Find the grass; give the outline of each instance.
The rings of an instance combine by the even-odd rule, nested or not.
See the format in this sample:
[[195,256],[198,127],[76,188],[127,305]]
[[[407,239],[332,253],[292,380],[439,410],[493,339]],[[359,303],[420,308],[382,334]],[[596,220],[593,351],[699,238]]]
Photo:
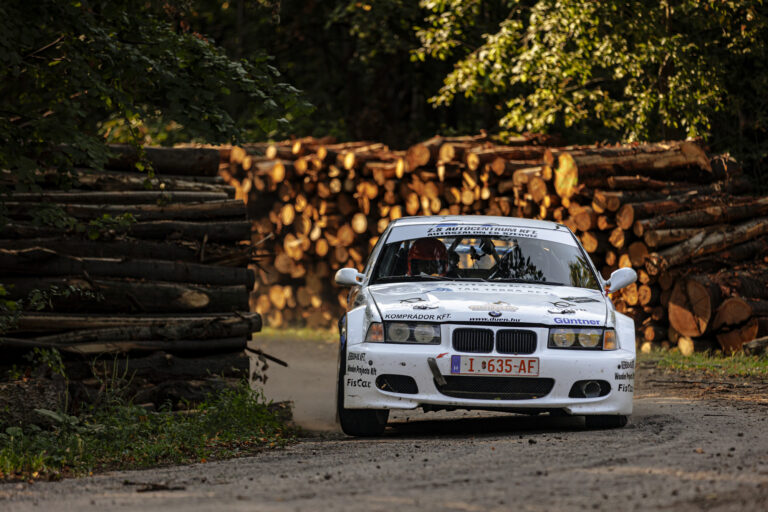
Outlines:
[[294,433],[285,425],[276,409],[266,402],[263,396],[252,392],[244,382],[240,387],[219,392],[198,406],[182,413],[167,411],[149,412],[138,406],[116,400],[78,417],[50,411],[42,413],[52,420],[56,427],[48,430],[32,425],[23,427],[13,426],[0,429],[0,480],[57,479],[66,476],[82,476],[101,470],[142,468],[165,465],[202,462],[251,454],[266,448],[281,446],[290,441]]
[[682,373],[697,374],[715,377],[732,377],[768,379],[768,356],[750,356],[739,353],[730,356],[716,355],[709,353],[695,353],[690,356],[685,356],[677,352],[667,351],[663,352],[654,352],[650,354],[639,354],[641,360],[651,361],[655,362],[658,368],[670,370]]

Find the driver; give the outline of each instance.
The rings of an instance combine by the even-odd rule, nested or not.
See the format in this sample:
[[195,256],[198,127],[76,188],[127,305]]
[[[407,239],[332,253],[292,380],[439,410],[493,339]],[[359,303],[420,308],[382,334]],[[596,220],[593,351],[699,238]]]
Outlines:
[[417,276],[421,274],[445,276],[448,272],[449,266],[448,252],[444,244],[435,238],[420,238],[413,242],[408,253],[408,275]]

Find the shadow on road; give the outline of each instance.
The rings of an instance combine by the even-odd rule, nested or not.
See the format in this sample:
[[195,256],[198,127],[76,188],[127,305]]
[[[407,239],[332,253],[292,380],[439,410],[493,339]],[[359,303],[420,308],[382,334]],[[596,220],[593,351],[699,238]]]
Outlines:
[[546,433],[567,432],[577,430],[584,430],[584,422],[582,417],[555,417],[546,415],[534,416],[514,415],[510,414],[503,416],[459,418],[423,419],[404,421],[398,421],[390,423],[385,436],[397,436],[416,437],[440,435],[461,437],[466,436],[473,436],[496,435],[501,433],[525,435]]

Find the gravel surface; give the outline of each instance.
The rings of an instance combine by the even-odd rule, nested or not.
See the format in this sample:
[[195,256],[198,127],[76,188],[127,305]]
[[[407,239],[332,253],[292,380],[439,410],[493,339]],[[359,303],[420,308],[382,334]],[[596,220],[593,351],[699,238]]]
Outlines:
[[585,430],[581,418],[559,418],[473,413],[397,413],[385,436],[368,440],[347,438],[332,425],[335,346],[300,342],[278,344],[260,344],[266,351],[291,362],[291,369],[271,368],[265,392],[276,399],[292,398],[296,404],[296,420],[307,427],[322,428],[289,447],[242,459],[143,471],[119,472],[57,482],[0,484],[0,510],[214,510],[399,510],[645,510],[768,510],[768,410],[765,389],[756,393],[753,384],[743,394],[737,384],[722,385],[705,394],[702,382],[681,385],[648,369],[638,368],[635,412],[626,428],[615,430]]

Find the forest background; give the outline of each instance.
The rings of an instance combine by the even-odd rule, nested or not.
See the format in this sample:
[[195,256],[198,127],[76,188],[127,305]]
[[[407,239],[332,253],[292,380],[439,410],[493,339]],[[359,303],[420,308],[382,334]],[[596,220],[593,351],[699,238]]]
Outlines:
[[34,187],[34,171],[42,165],[65,168],[75,163],[97,164],[106,158],[105,142],[168,144],[185,141],[238,142],[311,135],[334,135],[340,140],[376,140],[400,148],[435,134],[468,134],[484,129],[502,136],[526,132],[559,134],[566,143],[606,141],[652,141],[700,136],[714,152],[731,151],[755,178],[764,176],[768,144],[768,9],[762,1],[682,0],[636,2],[561,0],[229,0],[9,0],[0,4],[0,167],[22,176],[21,187]]

